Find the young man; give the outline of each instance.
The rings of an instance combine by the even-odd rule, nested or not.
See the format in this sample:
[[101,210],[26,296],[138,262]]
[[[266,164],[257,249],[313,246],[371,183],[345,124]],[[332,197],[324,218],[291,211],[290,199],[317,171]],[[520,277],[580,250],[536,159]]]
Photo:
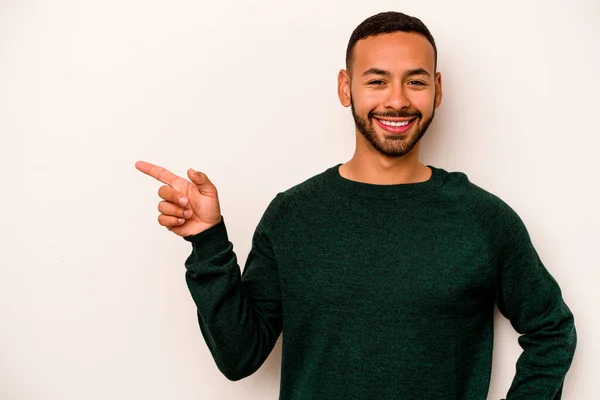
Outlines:
[[351,107],[356,125],[356,150],[353,158],[278,194],[269,205],[253,235],[252,247],[242,275],[220,212],[217,190],[205,174],[189,169],[187,181],[158,166],[140,162],[135,167],[167,184],[160,188],[159,223],[192,243],[193,250],[186,262],[186,279],[197,308],[200,328],[219,369],[232,381],[254,373],[268,356],[283,329],[283,345],[280,399],[485,399],[489,387],[492,353],[494,303],[522,336],[518,339],[524,350],[517,363],[517,372],[506,399],[559,399],[576,344],[573,316],[561,297],[560,288],[542,264],[520,217],[503,201],[470,182],[465,174],[424,165],[419,160],[420,139],[425,133],[442,98],[442,79],[436,68],[437,54],[434,39],[420,20],[400,13],[386,12],[363,21],[352,34],[347,50],[346,69],[339,72],[338,93],[342,105]]

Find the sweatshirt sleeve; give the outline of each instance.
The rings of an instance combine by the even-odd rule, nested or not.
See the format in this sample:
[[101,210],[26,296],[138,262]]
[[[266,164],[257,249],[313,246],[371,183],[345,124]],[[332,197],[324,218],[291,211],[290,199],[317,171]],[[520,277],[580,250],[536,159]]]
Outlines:
[[515,330],[520,334],[519,343],[523,350],[516,364],[516,374],[505,400],[561,400],[564,379],[573,359],[576,343],[576,333],[573,314],[563,300],[559,286],[543,264],[532,243],[523,221],[513,212],[511,227],[504,233],[498,261],[496,299],[500,312],[509,319]]
[[274,199],[262,217],[254,233],[250,252],[242,275],[232,244],[228,238],[224,219],[216,225],[196,235],[183,238],[192,243],[192,251],[185,263],[186,269],[186,281],[192,297],[197,307],[197,313],[200,329],[219,370],[230,380],[239,380],[251,375],[261,366],[272,350],[282,330],[282,313],[279,274],[271,239],[271,227],[275,218]]

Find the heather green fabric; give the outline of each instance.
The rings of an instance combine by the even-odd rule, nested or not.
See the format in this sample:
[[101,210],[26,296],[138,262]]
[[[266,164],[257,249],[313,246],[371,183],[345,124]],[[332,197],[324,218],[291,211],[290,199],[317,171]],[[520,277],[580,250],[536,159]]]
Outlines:
[[517,372],[506,399],[548,400],[561,398],[563,380],[572,360],[576,342],[573,316],[562,298],[559,286],[543,265],[519,216],[502,200],[470,182],[465,174],[430,166],[433,172],[429,181],[414,184],[374,185],[351,181],[340,176],[337,165],[275,196],[255,230],[250,251],[242,275],[224,221],[197,235],[184,238],[194,247],[186,263],[186,280],[198,310],[199,326],[220,371],[231,380],[242,379],[260,368],[283,329],[283,340],[280,400],[339,399],[461,399],[486,400],[491,372],[494,303],[521,335],[519,341],[524,350],[517,364]]

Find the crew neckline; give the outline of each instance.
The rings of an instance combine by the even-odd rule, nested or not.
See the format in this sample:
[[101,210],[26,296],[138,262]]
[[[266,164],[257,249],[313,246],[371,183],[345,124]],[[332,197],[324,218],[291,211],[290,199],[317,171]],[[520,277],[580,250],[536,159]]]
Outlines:
[[373,184],[350,180],[340,175],[339,167],[343,164],[340,163],[326,170],[324,175],[328,183],[339,189],[357,196],[376,198],[388,198],[409,197],[419,195],[430,191],[443,185],[445,178],[447,174],[445,170],[430,165],[426,165],[433,171],[431,176],[427,181],[413,183],[391,184]]

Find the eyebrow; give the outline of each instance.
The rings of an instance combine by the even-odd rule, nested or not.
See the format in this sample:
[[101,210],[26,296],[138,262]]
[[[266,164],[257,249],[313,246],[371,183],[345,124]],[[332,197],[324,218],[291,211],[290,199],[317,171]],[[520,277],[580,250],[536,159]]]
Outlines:
[[[363,76],[370,75],[376,75],[389,76],[391,75],[389,71],[374,67],[369,69],[362,74]],[[424,75],[430,77],[431,77],[431,74],[426,70],[422,68],[416,68],[418,69],[413,69],[408,71],[403,75],[406,77],[411,77],[417,75]]]

